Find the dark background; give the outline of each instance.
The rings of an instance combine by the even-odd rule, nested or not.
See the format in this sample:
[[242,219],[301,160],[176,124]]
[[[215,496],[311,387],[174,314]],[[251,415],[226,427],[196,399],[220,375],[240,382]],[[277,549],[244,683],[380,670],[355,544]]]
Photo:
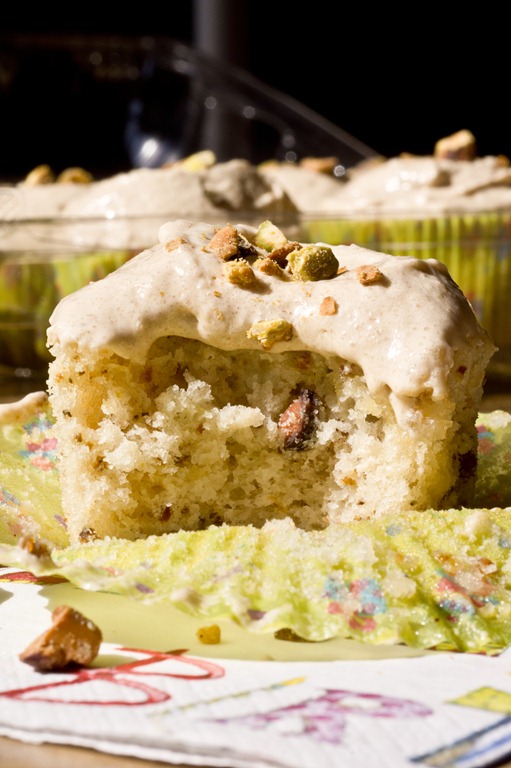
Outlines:
[[[173,38],[195,46],[213,44],[225,62],[241,66],[260,81],[296,99],[380,154],[391,156],[403,151],[430,154],[437,139],[465,127],[476,135],[479,154],[511,154],[509,62],[511,49],[507,21],[494,6],[478,6],[477,17],[465,5],[441,6],[354,6],[333,2],[305,2],[301,4],[263,0],[184,0],[165,4],[146,2],[109,10],[109,5],[55,9],[47,4],[38,9],[10,6],[2,11],[1,36],[5,39],[18,35],[112,35],[131,39],[153,35]],[[25,170],[27,164],[60,160],[55,148],[51,157],[35,156],[42,135],[58,135],[62,123],[49,89],[41,79],[31,96],[26,93],[16,102],[0,102],[0,175]],[[90,157],[77,149],[70,134],[59,139],[63,165],[68,163],[71,146],[76,164],[86,165]],[[97,124],[103,116],[88,112],[87,122]],[[16,109],[24,114],[22,123],[14,121]],[[112,166],[126,159],[110,157]]]

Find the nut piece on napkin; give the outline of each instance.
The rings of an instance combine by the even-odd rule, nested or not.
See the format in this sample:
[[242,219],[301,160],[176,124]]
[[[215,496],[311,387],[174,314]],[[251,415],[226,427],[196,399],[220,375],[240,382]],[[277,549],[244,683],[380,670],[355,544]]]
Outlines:
[[56,607],[52,613],[52,626],[31,642],[23,652],[19,654],[20,660],[30,665],[39,671],[46,671],[60,669],[70,665],[87,666],[94,660],[98,653],[102,638],[101,632],[97,626],[79,612],[68,606],[62,605]]

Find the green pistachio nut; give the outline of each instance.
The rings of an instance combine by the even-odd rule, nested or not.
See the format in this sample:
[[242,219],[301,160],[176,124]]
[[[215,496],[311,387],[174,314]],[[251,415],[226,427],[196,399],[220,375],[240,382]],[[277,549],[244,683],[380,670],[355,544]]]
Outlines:
[[217,160],[215,153],[211,150],[202,150],[187,156],[188,157],[183,158],[176,163],[179,167],[189,171],[196,172],[209,168],[216,164]]
[[333,278],[337,274],[339,267],[339,263],[331,248],[321,245],[306,245],[288,254],[288,266],[294,278],[303,281],[317,281]]
[[259,226],[254,238],[254,244],[268,252],[270,252],[287,244],[287,238],[280,229],[269,220],[264,220]]
[[288,341],[292,338],[293,332],[293,326],[287,321],[279,318],[274,320],[262,321],[255,323],[246,334],[249,339],[256,339],[266,351],[276,343],[280,341]]

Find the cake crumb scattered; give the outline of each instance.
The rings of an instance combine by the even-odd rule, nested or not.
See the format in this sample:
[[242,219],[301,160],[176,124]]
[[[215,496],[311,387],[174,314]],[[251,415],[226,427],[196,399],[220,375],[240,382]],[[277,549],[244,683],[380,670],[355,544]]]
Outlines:
[[22,536],[19,541],[19,547],[38,558],[48,557],[50,553],[50,549],[46,543],[28,536]]
[[217,624],[213,624],[213,625],[202,627],[197,630],[196,635],[199,641],[204,644],[219,644],[221,640],[221,632],[220,628]]

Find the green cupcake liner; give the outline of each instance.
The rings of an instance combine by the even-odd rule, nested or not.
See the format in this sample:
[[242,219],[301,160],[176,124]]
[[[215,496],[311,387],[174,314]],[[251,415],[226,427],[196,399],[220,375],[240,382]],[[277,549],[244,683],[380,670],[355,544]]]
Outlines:
[[511,356],[511,304],[509,300],[511,293],[511,214],[506,212],[482,212],[415,218],[390,217],[358,218],[349,219],[329,217],[305,220],[304,225],[304,239],[325,242],[333,245],[353,243],[389,254],[438,259],[447,266],[451,275],[470,301],[480,322],[491,335],[501,354]]
[[44,371],[51,357],[46,347],[46,336],[50,315],[60,299],[92,281],[100,279],[119,267],[133,255],[133,251],[125,250],[112,251],[107,250],[94,252],[52,253],[39,253],[35,251],[15,252],[0,252],[0,369],[5,372],[19,368]]

